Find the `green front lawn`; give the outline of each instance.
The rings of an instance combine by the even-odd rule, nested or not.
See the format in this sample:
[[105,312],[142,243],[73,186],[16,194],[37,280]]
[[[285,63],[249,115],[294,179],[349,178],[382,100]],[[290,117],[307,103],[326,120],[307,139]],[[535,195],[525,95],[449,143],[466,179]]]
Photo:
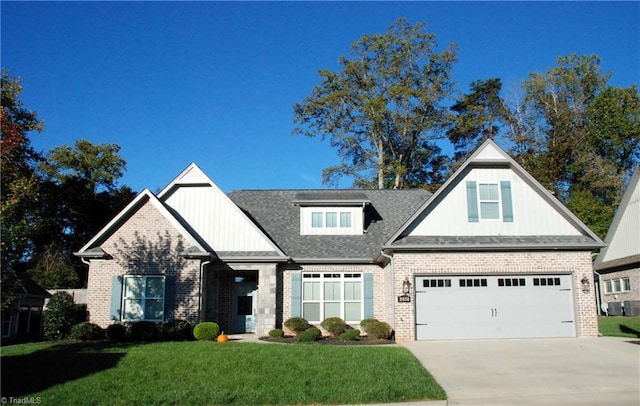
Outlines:
[[2,347],[2,397],[40,397],[43,404],[99,404],[118,405],[141,404],[242,404],[253,405],[276,404],[351,404],[396,402],[432,399],[447,399],[444,391],[419,362],[406,348],[393,346],[284,345],[280,344],[193,342],[164,342],[147,344],[119,344],[103,343],[81,344],[27,344]]
[[640,317],[632,317],[613,316],[609,317],[598,317],[599,330],[602,335],[607,336],[614,336],[636,338],[640,338]]

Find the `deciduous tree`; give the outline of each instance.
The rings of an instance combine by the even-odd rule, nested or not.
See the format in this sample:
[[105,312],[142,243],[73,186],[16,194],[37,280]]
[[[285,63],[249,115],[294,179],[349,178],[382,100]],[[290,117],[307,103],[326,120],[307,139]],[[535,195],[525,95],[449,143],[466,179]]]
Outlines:
[[441,164],[443,157],[433,141],[442,136],[452,117],[443,102],[450,97],[454,89],[454,82],[451,76],[452,68],[458,56],[454,43],[438,53],[435,35],[427,32],[425,23],[410,24],[404,19],[397,19],[384,34],[366,35],[352,45],[349,57],[341,56],[339,60],[341,71],[335,72],[325,69],[319,71],[321,82],[302,103],[296,103],[294,107],[294,121],[299,125],[293,133],[326,139],[336,148],[343,163],[323,170],[324,183],[331,183],[342,176],[351,176],[359,186],[383,188],[388,187],[401,188],[406,186],[407,179],[423,179],[429,177],[429,172],[440,173],[439,169],[429,169]]

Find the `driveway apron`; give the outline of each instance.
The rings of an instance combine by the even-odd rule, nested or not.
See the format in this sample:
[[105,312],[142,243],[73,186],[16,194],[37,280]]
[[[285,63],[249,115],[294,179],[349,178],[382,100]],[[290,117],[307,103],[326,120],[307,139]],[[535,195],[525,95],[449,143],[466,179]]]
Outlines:
[[401,344],[412,351],[448,393],[448,405],[640,405],[640,345],[631,343],[639,340],[602,337],[594,338],[484,340],[427,341],[412,342]]

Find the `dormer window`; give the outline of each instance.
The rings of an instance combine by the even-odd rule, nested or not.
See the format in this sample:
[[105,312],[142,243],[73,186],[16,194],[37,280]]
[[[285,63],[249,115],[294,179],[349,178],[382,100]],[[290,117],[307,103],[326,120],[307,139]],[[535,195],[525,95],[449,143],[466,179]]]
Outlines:
[[362,192],[356,191],[341,191],[337,192],[331,191],[299,193],[294,203],[300,208],[300,235],[358,235],[364,233],[364,209],[370,202]]

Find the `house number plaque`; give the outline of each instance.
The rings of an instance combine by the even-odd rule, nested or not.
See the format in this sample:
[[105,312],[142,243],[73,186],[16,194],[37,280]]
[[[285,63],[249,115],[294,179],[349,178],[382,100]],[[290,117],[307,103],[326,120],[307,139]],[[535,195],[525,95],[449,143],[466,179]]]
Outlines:
[[400,303],[404,303],[411,302],[411,297],[408,295],[400,295],[402,296],[398,296],[398,302]]

